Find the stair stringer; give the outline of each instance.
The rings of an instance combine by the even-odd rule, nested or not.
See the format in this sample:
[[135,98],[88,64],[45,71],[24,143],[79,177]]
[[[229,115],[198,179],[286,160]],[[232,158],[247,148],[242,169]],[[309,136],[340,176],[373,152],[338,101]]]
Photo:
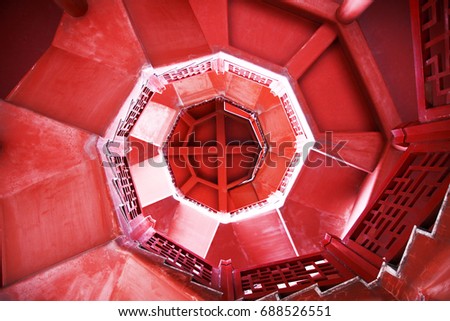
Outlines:
[[[313,285],[298,292],[292,294],[286,297],[281,299],[282,301],[303,300],[342,300],[342,298],[339,298],[339,294],[343,293],[348,288],[352,294],[351,287],[360,287],[364,289],[367,289],[374,294],[365,294],[370,297],[358,298],[356,294],[351,300],[371,300],[380,299],[381,294],[377,294],[376,291],[385,291],[382,287],[378,278],[370,283],[365,282],[364,280],[357,276],[331,288],[323,291],[317,285]],[[387,299],[385,298],[381,297],[381,299]]]
[[[381,268],[377,279],[381,281],[383,287],[395,297],[401,300],[405,298],[398,298],[399,292],[395,293],[395,283],[400,283],[405,282],[405,270],[408,265],[408,259],[414,250],[420,236],[422,236],[430,240],[437,242],[447,243],[450,248],[450,237],[443,238],[444,233],[438,233],[442,229],[444,220],[450,221],[450,208],[448,203],[450,194],[450,186],[449,186],[446,193],[432,229],[431,231],[428,231],[415,225],[412,231],[401,259],[399,265],[396,267],[384,263]],[[426,297],[418,289],[416,300],[426,300]]]

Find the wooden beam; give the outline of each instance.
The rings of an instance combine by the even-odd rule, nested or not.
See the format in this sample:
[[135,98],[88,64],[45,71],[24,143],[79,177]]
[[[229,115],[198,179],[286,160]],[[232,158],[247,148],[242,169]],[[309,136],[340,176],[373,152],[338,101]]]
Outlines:
[[338,24],[340,40],[352,60],[354,65],[358,71],[362,81],[367,89],[367,93],[379,118],[384,133],[386,137],[391,137],[391,130],[400,125],[401,121],[390,93],[373,57],[372,53],[358,24],[352,24],[346,25]]
[[305,72],[320,56],[333,42],[336,38],[336,32],[331,26],[327,24],[323,24],[311,37],[293,57],[289,61],[286,66],[289,72],[294,79],[298,80]]

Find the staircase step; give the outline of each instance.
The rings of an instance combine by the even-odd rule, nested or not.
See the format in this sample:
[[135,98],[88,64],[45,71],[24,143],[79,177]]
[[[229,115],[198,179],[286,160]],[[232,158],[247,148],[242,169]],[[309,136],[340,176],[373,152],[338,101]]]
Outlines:
[[282,299],[286,301],[325,301],[323,300],[332,301],[363,301],[394,300],[396,299],[378,284],[369,286],[358,278],[354,278],[328,290],[322,291],[316,286],[312,286]]
[[383,286],[399,300],[450,300],[450,271],[448,267],[450,264],[450,240],[448,232],[450,213],[450,207],[448,203],[449,192],[448,191],[432,231],[430,232],[415,228],[412,233],[405,251],[399,265],[396,270],[391,268],[385,268],[380,277]]
[[218,301],[222,299],[223,293],[219,291],[203,285],[198,283],[192,280],[189,286],[205,300],[210,301]]
[[257,301],[280,301],[280,297],[278,293],[276,292],[274,292],[256,300]]
[[437,218],[432,232],[434,238],[443,242],[450,242],[450,202],[450,185],[449,187],[443,201]]

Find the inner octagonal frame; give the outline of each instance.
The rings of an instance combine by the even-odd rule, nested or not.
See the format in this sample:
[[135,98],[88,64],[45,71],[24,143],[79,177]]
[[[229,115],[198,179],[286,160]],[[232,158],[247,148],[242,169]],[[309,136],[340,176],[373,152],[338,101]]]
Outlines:
[[[263,212],[279,208],[282,206],[294,183],[303,163],[302,161],[309,149],[305,148],[305,143],[314,141],[314,137],[294,92],[291,87],[288,78],[254,64],[225,53],[220,53],[187,62],[155,69],[149,82],[163,91],[166,85],[214,71],[217,75],[229,73],[269,89],[273,96],[278,98],[295,136],[294,146],[295,151],[277,188],[264,199],[251,205],[223,215],[222,222],[233,221],[237,220],[237,214],[246,213],[245,218]],[[182,197],[176,197],[177,193],[173,194],[179,201],[183,201]]]
[[[219,53],[168,66],[154,68],[150,66],[142,69],[139,80],[113,122],[108,129],[105,136],[111,138],[99,140],[98,145],[105,153],[107,159],[109,154],[118,155],[125,160],[129,148],[128,137],[143,111],[155,95],[164,93],[167,86],[178,81],[212,72],[218,75],[229,73],[239,78],[266,88],[270,91],[273,96],[278,98],[283,111],[290,125],[295,138],[293,146],[295,150],[277,189],[266,199],[251,206],[240,209],[232,213],[212,213],[208,207],[193,203],[178,195],[175,187],[173,185],[172,196],[179,201],[209,216],[213,215],[219,222],[224,223],[236,221],[282,207],[300,171],[309,148],[305,148],[305,143],[314,142],[313,133],[308,124],[299,103],[287,77],[249,62],[220,51]],[[130,198],[134,200],[132,208],[139,208],[139,200],[136,192]],[[166,172],[167,180],[171,182],[171,177],[166,164]],[[104,146],[111,146],[111,142],[114,146],[114,153]],[[118,204],[124,204],[123,200],[118,200]],[[158,148],[162,154],[162,144]],[[115,174],[116,180],[122,176]],[[130,173],[129,181],[134,181]],[[122,195],[121,199],[126,200],[126,196]],[[122,213],[125,218],[126,208]],[[193,102],[198,103],[206,98]],[[184,106],[176,106],[180,110]],[[245,215],[237,215],[245,212]]]
[[[230,193],[233,189],[250,183],[255,177],[264,159],[267,149],[267,145],[260,125],[255,112],[249,110],[222,96],[211,99],[191,106],[184,107],[180,112],[163,147],[163,152],[173,183],[176,187],[180,197],[208,206],[215,212],[231,213],[248,207],[255,203],[252,198],[247,199],[248,204],[235,206]],[[209,136],[205,139],[197,140],[198,127],[207,122],[216,126],[213,137]],[[247,126],[246,135],[233,135],[233,131],[240,122],[240,126]],[[196,192],[197,196],[192,195],[193,188],[200,185],[204,187],[201,194]],[[181,129],[187,125],[189,129],[183,134]],[[242,169],[243,160],[249,166]],[[189,112],[198,109],[193,115]],[[207,175],[199,175],[205,171]]]

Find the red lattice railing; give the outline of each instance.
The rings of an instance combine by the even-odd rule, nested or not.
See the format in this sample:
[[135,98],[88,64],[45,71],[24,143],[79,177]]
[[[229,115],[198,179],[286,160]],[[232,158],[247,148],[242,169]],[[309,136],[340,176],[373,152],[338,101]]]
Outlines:
[[137,121],[139,117],[154,93],[148,87],[144,87],[138,99],[131,109],[127,115],[126,119],[119,124],[117,132],[117,135],[127,137]]
[[301,162],[301,156],[303,156],[299,153],[295,153],[294,157],[290,163],[288,167],[281,183],[278,189],[281,193],[284,193],[294,172],[296,166],[299,166],[300,160]]
[[213,66],[214,60],[210,59],[205,61],[198,63],[193,64],[179,69],[171,70],[167,72],[162,75],[166,82],[169,83],[190,77],[202,74],[213,70]]
[[205,73],[213,70],[219,73],[222,73],[226,71],[264,86],[269,87],[275,80],[233,62],[219,58],[212,58],[198,63],[194,63],[188,66],[168,71],[162,74],[162,78],[168,83]]
[[307,138],[304,132],[301,127],[301,125],[298,119],[294,110],[291,102],[288,95],[287,94],[283,94],[283,95],[284,96],[280,97],[280,100],[288,118],[292,128],[295,133],[296,136],[300,136],[305,135],[305,138]]
[[262,208],[268,204],[269,204],[268,200],[262,200],[251,204],[247,206],[230,212],[230,215],[233,216],[238,215],[242,213],[247,213],[254,210]]
[[435,107],[450,104],[450,41],[449,18],[450,13],[449,0],[421,1],[421,13],[422,45],[424,65],[425,85],[426,99],[428,107]]
[[224,69],[229,72],[233,74],[237,75],[241,77],[252,81],[264,86],[269,87],[274,81],[274,80],[266,76],[264,76],[256,72],[244,67],[228,61],[224,59]]
[[324,290],[351,279],[354,275],[330,255],[326,252],[322,252],[305,256],[273,263],[246,270],[235,270],[237,296],[250,300],[257,299],[272,293],[276,292],[283,296],[293,293],[315,284]]
[[142,213],[141,209],[135,188],[133,182],[129,168],[128,162],[126,157],[116,156],[108,156],[109,164],[113,170],[114,174],[113,184],[120,199],[121,203],[119,207],[122,214],[124,218],[128,221],[133,219]]
[[449,26],[450,4],[450,0],[410,0],[411,7],[412,27],[414,42],[414,54],[415,58],[417,90],[420,116],[422,120],[427,121],[450,115],[450,31]]
[[[107,146],[108,153],[107,157],[108,163],[108,167],[112,168],[114,176],[112,182],[120,199],[119,210],[127,222],[132,220],[142,213],[136,191],[130,171],[128,161],[126,157],[118,156],[118,154],[109,152],[109,146],[120,145],[122,143],[112,140],[114,141],[108,141]],[[154,93],[147,87],[143,87],[139,97],[128,113],[125,120],[120,121],[113,139],[116,139],[116,136],[123,137],[127,137],[150,99]]]
[[323,291],[355,277],[355,275],[326,251],[304,256],[276,262],[244,270],[231,269],[230,275],[234,275],[232,284],[228,284],[225,280],[221,280],[221,267],[215,268],[205,260],[189,251],[158,232],[154,232],[148,241],[141,244],[141,247],[166,259],[165,264],[191,274],[194,281],[225,293],[234,293],[233,299],[242,298],[248,300],[257,299],[272,293],[276,292],[283,296],[289,295],[312,285],[317,284]]
[[147,242],[140,245],[145,249],[166,258],[166,264],[186,272],[192,275],[195,281],[204,285],[212,287],[218,287],[213,284],[213,267],[203,259],[177,244],[166,237],[159,233],[155,232]]
[[404,156],[401,165],[392,177],[384,190],[372,206],[368,208],[346,238],[346,243],[354,248],[360,246],[366,249],[389,262],[400,257],[415,224],[420,225],[436,214],[436,210],[443,198],[450,182],[449,177],[450,169],[450,152],[446,151],[427,152],[428,146],[422,145],[416,145],[410,147]]

